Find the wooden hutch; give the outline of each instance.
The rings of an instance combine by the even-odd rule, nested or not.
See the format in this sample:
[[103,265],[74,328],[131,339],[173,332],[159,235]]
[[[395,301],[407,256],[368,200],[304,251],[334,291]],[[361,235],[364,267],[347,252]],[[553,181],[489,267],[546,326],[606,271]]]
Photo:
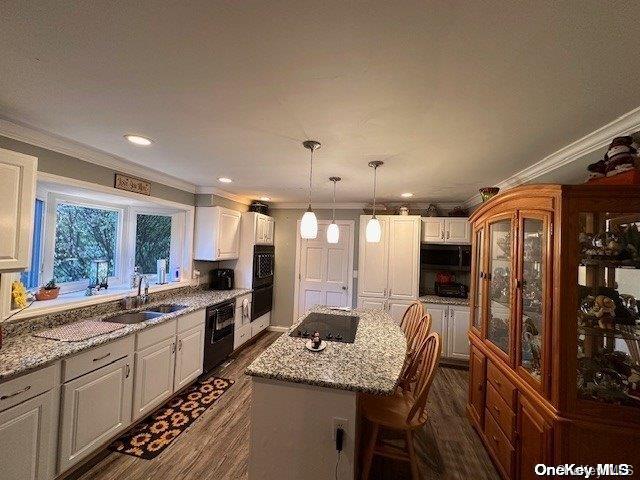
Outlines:
[[550,466],[570,463],[583,465],[610,464],[633,464],[636,475],[640,475],[640,322],[635,297],[640,300],[640,186],[570,185],[527,185],[510,190],[489,200],[478,208],[470,218],[473,226],[470,342],[471,348],[468,414],[503,479],[534,479],[534,466],[540,462]]

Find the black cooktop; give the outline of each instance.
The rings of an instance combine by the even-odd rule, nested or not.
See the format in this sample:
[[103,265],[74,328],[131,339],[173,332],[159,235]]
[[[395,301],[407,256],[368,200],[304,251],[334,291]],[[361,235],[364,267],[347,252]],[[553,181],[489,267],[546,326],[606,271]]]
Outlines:
[[316,331],[319,332],[321,340],[334,341],[346,343],[354,343],[360,317],[351,315],[342,315],[311,312],[290,334],[290,336],[306,338],[311,337]]

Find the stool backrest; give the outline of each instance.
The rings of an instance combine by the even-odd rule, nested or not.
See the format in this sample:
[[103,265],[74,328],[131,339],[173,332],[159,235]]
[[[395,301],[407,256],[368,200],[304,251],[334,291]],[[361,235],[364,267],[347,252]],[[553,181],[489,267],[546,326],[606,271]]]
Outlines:
[[435,332],[431,332],[424,340],[416,352],[420,359],[418,372],[416,381],[412,388],[414,403],[408,415],[407,421],[409,422],[417,417],[421,421],[426,421],[426,404],[429,391],[434,377],[441,353],[441,342],[440,335]]

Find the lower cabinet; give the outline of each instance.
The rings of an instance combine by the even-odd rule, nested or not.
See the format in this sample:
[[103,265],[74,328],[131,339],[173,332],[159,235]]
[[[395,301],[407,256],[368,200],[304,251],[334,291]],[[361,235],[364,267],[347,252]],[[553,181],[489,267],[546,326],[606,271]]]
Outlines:
[[408,308],[415,300],[398,300],[390,298],[387,301],[387,312],[396,323],[400,324],[405,313]]
[[377,297],[359,296],[358,299],[358,308],[368,309],[373,310],[384,310],[386,306],[386,299],[382,297]]
[[251,329],[251,335],[252,337],[256,335],[264,330],[269,326],[271,313],[269,312],[254,320],[250,323]]
[[131,355],[65,383],[62,387],[62,400],[58,467],[60,472],[65,471],[93,451],[130,424],[133,381]]
[[521,396],[519,403],[518,415],[519,427],[519,479],[524,480],[535,479],[540,477],[535,473],[535,465],[542,464],[552,465],[552,459],[548,458],[551,451],[552,429],[551,425],[538,413],[534,406]]
[[236,302],[236,307],[234,323],[234,350],[238,348],[248,341],[252,337],[251,330],[251,295],[246,295],[248,296],[239,297]]
[[485,406],[486,374],[486,356],[476,348],[472,346],[470,352],[470,375],[469,398],[469,410],[470,414],[478,425],[482,425]]
[[152,410],[173,393],[174,389],[174,378],[175,352],[176,346],[174,336],[148,347],[135,353],[135,381],[133,403],[133,419],[137,420]]
[[470,317],[470,308],[466,306],[425,303],[425,310],[430,313],[432,318],[432,325],[431,330],[440,334],[442,342],[442,352],[441,357],[444,359],[452,359],[465,361],[469,360],[469,343],[468,336]]
[[36,397],[0,412],[0,477],[4,480],[47,480],[54,477],[51,459],[52,453],[55,452],[54,417],[57,417],[57,411],[59,390],[51,390]]
[[203,371],[204,339],[205,329],[204,324],[178,334],[177,339],[177,343],[175,365],[174,392],[185,386],[198,377]]

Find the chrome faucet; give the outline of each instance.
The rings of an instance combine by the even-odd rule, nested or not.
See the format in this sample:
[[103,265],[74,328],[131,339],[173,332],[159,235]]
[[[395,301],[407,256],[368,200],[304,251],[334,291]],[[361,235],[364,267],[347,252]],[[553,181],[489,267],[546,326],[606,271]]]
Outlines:
[[[144,274],[139,275],[136,302],[138,306],[147,303],[148,299],[149,282],[147,278]],[[142,294],[142,286],[143,282],[145,283],[144,294]]]

